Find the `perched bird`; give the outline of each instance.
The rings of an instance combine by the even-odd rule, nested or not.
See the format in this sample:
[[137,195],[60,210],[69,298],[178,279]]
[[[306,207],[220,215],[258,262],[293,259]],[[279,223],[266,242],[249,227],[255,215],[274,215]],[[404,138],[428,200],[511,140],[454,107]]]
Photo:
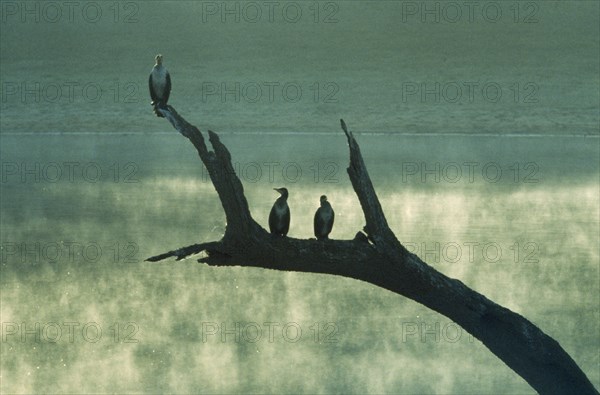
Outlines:
[[286,236],[288,232],[290,223],[290,211],[287,202],[288,194],[288,190],[285,188],[274,188],[274,190],[278,191],[281,195],[275,202],[271,210],[269,217],[269,225],[271,234]]
[[334,221],[334,212],[331,205],[327,200],[327,196],[323,195],[320,198],[320,206],[317,210],[314,217],[314,233],[317,239],[321,240],[328,239],[328,236],[332,229]]
[[158,108],[166,108],[171,89],[171,82],[170,75],[166,68],[162,64],[162,55],[158,54],[155,58],[156,63],[151,72],[149,78],[149,85],[150,95],[152,99],[152,104],[155,112],[158,117],[163,117]]

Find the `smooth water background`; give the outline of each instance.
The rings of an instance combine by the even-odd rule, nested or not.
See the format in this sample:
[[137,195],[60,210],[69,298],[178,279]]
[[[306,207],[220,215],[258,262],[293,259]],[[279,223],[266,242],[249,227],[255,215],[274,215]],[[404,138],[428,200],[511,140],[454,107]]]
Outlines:
[[[289,188],[293,237],[311,238],[311,220],[321,194],[327,194],[337,213],[332,238],[349,239],[364,225],[361,209],[346,174],[348,151],[338,120],[343,117],[356,134],[389,223],[399,239],[437,269],[531,320],[565,348],[596,386],[600,385],[599,213],[598,62],[598,2],[538,2],[537,23],[513,23],[510,6],[529,2],[501,3],[504,17],[498,22],[421,23],[418,17],[402,22],[402,2],[337,2],[337,23],[315,23],[307,2],[296,2],[304,12],[300,21],[221,22],[217,15],[203,22],[203,2],[138,2],[135,23],[124,23],[125,2],[115,23],[109,2],[99,2],[105,15],[95,24],[78,19],[56,23],[21,22],[3,9],[0,40],[2,92],[0,125],[1,189],[1,321],[0,392],[5,393],[419,393],[462,394],[533,393],[531,388],[476,340],[439,315],[410,300],[368,284],[339,277],[238,268],[211,268],[190,260],[147,264],[146,257],[201,241],[217,240],[224,231],[224,217],[218,198],[191,144],[149,110],[146,83],[155,52],[162,52],[173,79],[172,106],[203,131],[216,130],[233,155],[254,217],[264,226],[278,186]],[[429,83],[495,82],[504,93],[497,103],[475,95],[473,102],[402,96],[406,83]],[[207,95],[208,86],[295,82],[303,90],[296,103],[281,97],[281,89],[268,101],[266,89],[256,102],[230,95]],[[51,83],[100,86],[100,97],[78,89],[51,101]],[[511,85],[535,83],[537,102],[515,101]],[[314,95],[314,84],[337,88],[333,102]],[[41,88],[39,97],[13,92],[24,83]],[[65,172],[69,162],[78,165],[71,180]],[[69,321],[79,324],[71,340],[67,331]],[[240,338],[221,332],[239,326]],[[465,162],[475,166],[472,180]],[[271,340],[267,322],[275,323]],[[92,341],[99,326],[103,337]],[[56,326],[63,336],[54,342]],[[317,3],[323,16],[327,3]],[[94,183],[95,168],[103,172]],[[81,327],[94,323],[86,334]],[[295,328],[303,331],[296,342]]]

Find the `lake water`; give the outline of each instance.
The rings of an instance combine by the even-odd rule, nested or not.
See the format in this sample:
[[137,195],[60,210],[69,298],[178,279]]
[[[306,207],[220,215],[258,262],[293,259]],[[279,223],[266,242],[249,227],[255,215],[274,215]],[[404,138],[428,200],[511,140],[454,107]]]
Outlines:
[[[164,120],[152,116],[145,86],[155,52],[162,52],[173,79],[172,105],[200,130],[215,129],[229,148],[255,218],[264,227],[276,193],[272,188],[284,186],[290,190],[291,237],[312,237],[312,217],[320,195],[326,194],[337,213],[332,238],[350,239],[365,223],[347,175],[348,149],[338,121],[342,117],[355,133],[389,223],[401,242],[435,268],[531,320],[566,349],[595,385],[600,387],[600,259],[598,2],[498,2],[503,18],[494,23],[476,13],[470,23],[465,9],[456,23],[449,22],[451,8],[439,8],[440,23],[421,22],[421,2],[280,2],[289,14],[274,13],[270,23],[267,8],[253,24],[251,4],[234,2],[86,2],[103,13],[94,24],[76,12],[71,22],[64,12],[57,24],[49,22],[52,10],[39,3],[21,19],[22,2],[3,2],[0,40],[2,91],[0,126],[1,190],[0,198],[1,292],[0,392],[5,393],[344,393],[462,394],[535,393],[525,382],[484,347],[448,319],[408,299],[362,282],[331,276],[277,272],[258,269],[208,267],[193,260],[147,263],[144,258],[201,241],[218,240],[224,232],[224,217],[218,197],[192,145]],[[479,84],[471,99],[466,91],[475,81]],[[303,12],[296,23],[290,23],[294,9]],[[493,12],[487,1],[477,6]]]

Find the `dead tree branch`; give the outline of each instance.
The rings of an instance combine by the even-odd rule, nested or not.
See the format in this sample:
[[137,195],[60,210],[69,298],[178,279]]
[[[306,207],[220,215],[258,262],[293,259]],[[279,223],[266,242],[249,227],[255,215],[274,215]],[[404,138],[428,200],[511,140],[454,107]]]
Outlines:
[[342,119],[341,125],[349,143],[350,163],[347,170],[354,190],[358,197],[366,220],[365,234],[358,232],[354,240],[335,240],[321,241],[272,236],[252,218],[242,185],[232,166],[230,153],[214,132],[208,132],[213,151],[209,151],[199,130],[180,116],[172,107],[159,110],[178,131],[192,142],[207,170],[221,201],[227,220],[225,235],[221,240],[186,247],[147,259],[154,262],[170,257],[180,259],[204,251],[208,254],[200,261],[213,266],[244,266],[289,271],[333,274],[367,282],[412,299],[449,318],[477,338],[493,353],[542,394],[599,394],[588,378],[559,344],[522,316],[493,302],[456,279],[452,279],[437,271],[404,248],[390,229],[371,181],[358,144]]

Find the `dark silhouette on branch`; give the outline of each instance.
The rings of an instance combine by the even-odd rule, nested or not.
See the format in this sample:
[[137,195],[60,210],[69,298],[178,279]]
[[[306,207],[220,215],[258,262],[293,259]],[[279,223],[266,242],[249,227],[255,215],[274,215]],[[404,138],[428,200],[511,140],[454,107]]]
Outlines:
[[303,240],[287,237],[274,237],[252,218],[242,185],[233,168],[229,151],[214,132],[208,131],[209,139],[214,151],[209,151],[199,130],[180,116],[172,107],[159,110],[179,132],[191,141],[208,171],[223,206],[228,224],[222,240],[188,246],[147,259],[153,262],[174,256],[178,260],[204,251],[207,255],[198,261],[213,266],[245,266],[288,271],[321,273],[343,276],[367,282],[412,299],[449,318],[482,342],[485,346],[541,394],[599,394],[588,378],[557,342],[524,317],[493,302],[456,279],[452,279],[439,272],[408,251],[398,240],[388,225],[378,198],[370,179],[357,142],[342,120],[341,126],[347,138],[350,154],[348,174],[365,216],[366,224],[363,232],[358,232],[353,240]]

